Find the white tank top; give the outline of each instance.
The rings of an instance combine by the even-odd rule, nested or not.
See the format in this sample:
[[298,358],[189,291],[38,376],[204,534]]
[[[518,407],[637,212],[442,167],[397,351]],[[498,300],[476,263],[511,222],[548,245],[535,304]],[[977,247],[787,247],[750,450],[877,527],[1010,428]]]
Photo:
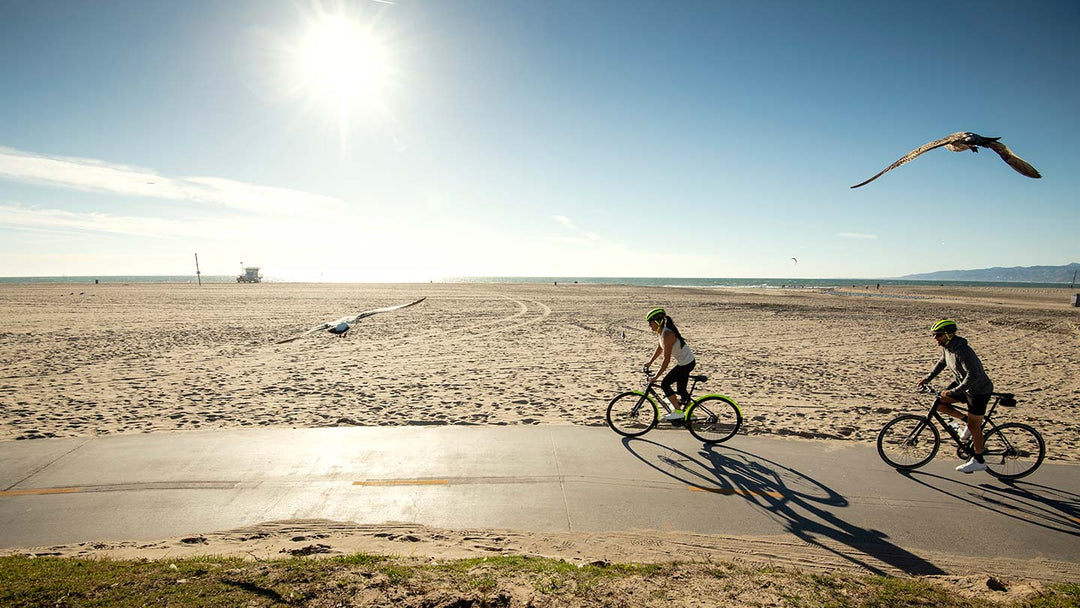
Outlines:
[[[684,341],[680,341],[678,337],[675,337],[671,355],[677,365],[686,365],[695,360],[694,356],[688,344]],[[660,346],[663,348],[663,337],[665,333],[675,333],[670,329],[664,328],[659,335]]]

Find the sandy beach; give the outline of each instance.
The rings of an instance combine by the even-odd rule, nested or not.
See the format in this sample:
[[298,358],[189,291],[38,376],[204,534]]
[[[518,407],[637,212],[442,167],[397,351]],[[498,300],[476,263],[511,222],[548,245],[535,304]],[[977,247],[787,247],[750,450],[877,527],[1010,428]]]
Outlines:
[[[1044,434],[1050,462],[1080,462],[1080,348],[1080,309],[1071,307],[1071,291],[1050,289],[909,287],[834,289],[700,289],[571,284],[429,284],[369,285],[306,284],[204,285],[154,284],[0,284],[0,441],[126,433],[163,433],[262,426],[311,427],[354,425],[464,424],[499,425],[536,424],[602,425],[609,398],[640,383],[638,370],[656,344],[641,317],[654,306],[666,307],[697,354],[698,372],[710,378],[700,392],[722,392],[739,402],[746,417],[745,434],[872,443],[882,425],[900,412],[923,412],[929,402],[912,388],[941,356],[927,332],[936,318],[952,317],[980,356],[998,391],[1016,392],[1020,407],[999,413],[1000,420],[1026,421]],[[321,332],[282,345],[274,342],[346,314],[422,298],[428,299],[415,307],[366,319],[343,339]],[[138,545],[154,557],[153,544],[57,548],[60,554],[119,551],[125,556]],[[552,536],[544,551],[540,535],[515,543],[544,555],[558,555],[567,541]],[[605,559],[663,559],[655,550],[607,552]],[[372,542],[357,549],[378,550],[387,538],[365,528]],[[437,543],[426,543],[434,555],[458,554]],[[222,534],[213,552],[225,554],[229,534]],[[793,563],[816,559],[787,551]],[[320,526],[342,537],[340,523]],[[746,551],[725,540],[724,551]]]
[[[745,433],[872,442],[883,423],[899,413],[923,409],[927,399],[911,389],[940,356],[926,329],[936,318],[952,317],[979,354],[998,391],[1016,392],[1020,405],[1002,418],[1034,424],[1047,440],[1049,461],[1080,460],[1080,380],[1075,373],[1080,361],[1080,309],[1070,307],[1070,292],[1048,289],[935,288],[843,289],[837,291],[652,288],[605,285],[499,284],[299,285],[28,284],[0,286],[0,440],[278,425],[300,427],[427,424],[554,424],[601,425],[609,398],[640,383],[636,371],[650,355],[655,342],[641,316],[654,306],[665,306],[698,356],[697,372],[711,378],[700,391],[724,393],[739,402],[747,419]],[[428,299],[414,308],[368,318],[343,339],[323,332],[281,345],[274,342],[348,313],[419,299]]]

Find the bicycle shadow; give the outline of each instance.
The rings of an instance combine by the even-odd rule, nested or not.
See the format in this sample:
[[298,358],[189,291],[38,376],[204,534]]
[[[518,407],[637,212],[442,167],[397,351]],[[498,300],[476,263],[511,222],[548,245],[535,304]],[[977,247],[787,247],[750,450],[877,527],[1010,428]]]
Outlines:
[[[1080,537],[1080,495],[1044,485],[1018,480],[994,480],[1007,487],[999,487],[990,483],[974,484],[928,472],[913,470],[909,471],[896,471],[902,476],[920,485],[955,499],[1019,521],[1041,527],[1052,531]],[[960,487],[954,491],[947,489],[948,484]]]
[[[625,438],[622,442],[627,451],[647,465],[692,487],[705,491],[739,496],[781,522],[786,530],[804,542],[832,554],[872,573],[883,576],[890,573],[861,556],[866,556],[911,575],[945,575],[945,570],[887,540],[888,535],[878,530],[866,529],[846,521],[832,510],[846,508],[850,504],[846,498],[824,484],[795,469],[746,451],[729,447],[722,448],[727,453],[721,453],[718,446],[703,446],[699,453],[700,459],[673,448],[642,438]],[[655,463],[633,445],[638,442],[658,447],[678,455],[679,459],[658,454]],[[835,545],[848,546],[852,551],[846,551]]]

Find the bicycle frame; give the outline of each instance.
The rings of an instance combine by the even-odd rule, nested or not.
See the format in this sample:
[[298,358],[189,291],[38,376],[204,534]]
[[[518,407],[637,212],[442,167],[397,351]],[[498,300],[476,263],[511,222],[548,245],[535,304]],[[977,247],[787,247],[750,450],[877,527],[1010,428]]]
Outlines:
[[[925,424],[931,424],[934,419],[952,439],[960,451],[970,457],[973,453],[970,442],[962,442],[960,436],[948,422],[945,416],[938,411],[938,406],[941,400],[940,393],[931,388],[927,388],[926,392],[935,392],[935,397],[925,418]],[[997,427],[991,417],[1003,395],[999,393],[991,393],[995,399],[983,418],[983,433],[984,437]],[[967,412],[967,408],[960,404],[951,404],[955,408]],[[915,431],[919,432],[920,428]]]
[[[655,389],[657,385],[656,381],[649,381],[650,373],[647,369],[643,369],[646,379],[643,390],[634,392],[639,392],[648,399],[659,412],[661,406],[670,413],[672,411],[668,405],[668,401]],[[688,402],[680,404],[683,412],[689,412],[690,408],[699,401],[709,397],[715,397],[723,399],[733,405],[738,412],[738,416],[742,417],[741,407],[733,400],[724,395],[717,393],[707,394],[697,398],[693,397],[694,390],[699,382],[696,376],[691,376],[691,383],[687,391]]]

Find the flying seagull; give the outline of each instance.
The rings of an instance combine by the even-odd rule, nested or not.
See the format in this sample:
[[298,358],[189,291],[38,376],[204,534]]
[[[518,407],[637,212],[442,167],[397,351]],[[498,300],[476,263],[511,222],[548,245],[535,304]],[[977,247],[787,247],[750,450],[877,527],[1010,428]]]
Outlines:
[[397,310],[412,306],[425,300],[427,298],[422,298],[413,302],[377,309],[362,312],[354,316],[348,316],[332,321],[321,324],[305,332],[276,342],[276,344],[280,344],[290,342],[315,332],[325,330],[332,334],[336,334],[342,337],[350,330],[353,325],[363,318],[379,313]]
[[913,150],[868,180],[850,187],[857,188],[867,184],[889,171],[914,159],[927,151],[944,146],[950,151],[959,152],[969,150],[973,152],[978,152],[978,147],[984,147],[992,149],[1008,164],[1019,173],[1032,178],[1041,178],[1040,173],[1031,165],[1016,155],[1004,144],[999,142],[1000,137],[984,137],[971,132],[957,132],[940,139],[927,143]]

